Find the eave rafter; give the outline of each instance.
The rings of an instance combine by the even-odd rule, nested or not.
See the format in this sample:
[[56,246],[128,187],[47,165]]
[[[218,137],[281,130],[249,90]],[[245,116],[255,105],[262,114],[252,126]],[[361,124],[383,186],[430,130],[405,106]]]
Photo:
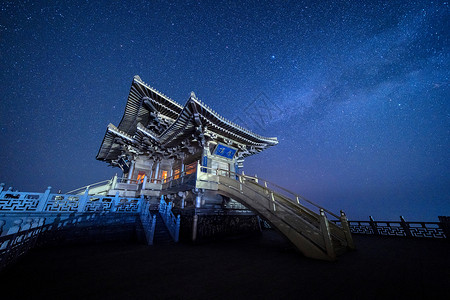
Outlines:
[[122,131],[117,128],[117,127],[110,123],[107,128],[108,131],[128,142],[131,144],[136,144],[136,142],[134,138]]

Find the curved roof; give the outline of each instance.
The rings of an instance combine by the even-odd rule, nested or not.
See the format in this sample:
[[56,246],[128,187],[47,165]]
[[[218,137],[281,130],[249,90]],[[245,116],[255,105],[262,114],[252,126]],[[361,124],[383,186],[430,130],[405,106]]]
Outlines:
[[110,124],[96,158],[107,161],[116,160],[123,150],[123,145],[128,145],[140,149],[147,142],[147,146],[165,149],[177,147],[187,140],[191,140],[202,133],[221,137],[229,142],[238,144],[241,150],[247,148],[251,150],[241,156],[247,156],[261,151],[278,143],[277,137],[264,137],[250,131],[224,118],[201,101],[192,93],[186,104],[182,106],[173,100],[144,83],[139,76],[135,76],[131,86],[124,114],[117,128]]

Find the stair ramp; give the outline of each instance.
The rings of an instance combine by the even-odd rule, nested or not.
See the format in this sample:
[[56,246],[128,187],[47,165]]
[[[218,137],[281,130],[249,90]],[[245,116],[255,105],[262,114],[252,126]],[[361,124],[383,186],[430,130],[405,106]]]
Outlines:
[[[304,256],[316,259],[332,261],[336,260],[337,256],[355,248],[345,214],[341,211],[339,216],[319,206],[307,199],[269,182],[258,178],[235,173],[224,170],[202,167],[203,174],[198,175],[199,186],[205,185],[201,181],[207,181],[208,186],[216,186],[219,194],[232,198],[252,210],[265,220],[274,228],[283,234]],[[327,215],[340,220],[341,226],[329,221]],[[309,207],[316,208],[316,212]]]

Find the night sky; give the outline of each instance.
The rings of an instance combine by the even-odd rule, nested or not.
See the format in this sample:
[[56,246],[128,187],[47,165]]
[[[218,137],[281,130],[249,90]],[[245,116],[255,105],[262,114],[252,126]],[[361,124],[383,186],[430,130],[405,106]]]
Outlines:
[[450,215],[450,196],[449,7],[447,1],[349,1],[229,1],[189,1],[185,3],[162,1],[63,1],[1,1],[0,22],[0,162],[0,181],[23,191],[44,191],[48,185],[63,192],[112,177],[119,170],[95,159],[108,123],[119,124],[133,77],[137,73],[145,82],[184,105],[191,91],[220,114],[262,135],[278,137],[280,144],[246,160],[244,170],[284,186],[334,211],[345,210],[350,219],[398,219],[401,214],[408,221],[436,221],[438,215]]

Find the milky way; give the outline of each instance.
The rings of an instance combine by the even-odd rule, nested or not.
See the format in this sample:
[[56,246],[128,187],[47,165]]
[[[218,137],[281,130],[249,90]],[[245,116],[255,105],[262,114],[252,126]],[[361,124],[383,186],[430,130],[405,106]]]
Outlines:
[[333,210],[344,209],[351,219],[366,219],[371,214],[377,219],[396,219],[403,214],[407,220],[435,220],[438,215],[450,215],[450,176],[449,29],[449,10],[447,1],[319,1],[244,2],[190,1],[184,4],[162,1],[80,1],[73,3],[46,1],[2,1],[0,15],[0,89],[2,97],[0,105],[0,181],[25,191],[43,191],[49,184],[55,190],[65,191],[109,178],[120,170],[110,168],[95,158],[108,123],[119,124],[133,76],[137,74],[146,82],[182,104],[187,100],[191,91],[220,114],[266,136],[278,136],[279,145],[247,160],[244,170],[289,188]]

